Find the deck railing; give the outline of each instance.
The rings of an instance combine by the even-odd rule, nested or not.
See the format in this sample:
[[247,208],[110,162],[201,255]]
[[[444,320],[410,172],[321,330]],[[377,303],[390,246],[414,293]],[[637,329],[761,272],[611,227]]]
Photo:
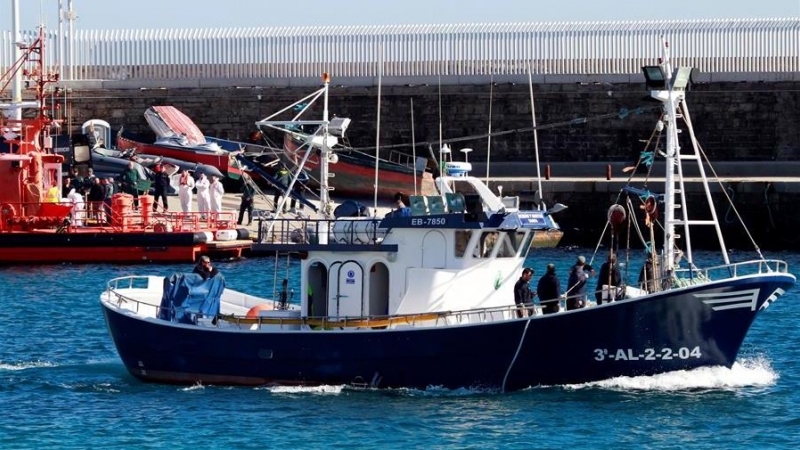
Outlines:
[[[343,317],[275,317],[266,316],[250,317],[235,315],[220,315],[203,318],[205,324],[218,327],[225,323],[239,327],[246,326],[252,329],[260,329],[264,326],[298,329],[301,325],[313,330],[329,330],[349,328],[364,328],[379,329],[402,326],[413,327],[435,327],[484,323],[512,319],[516,317],[539,316],[543,314],[542,305],[531,305],[525,308],[514,305],[464,310],[442,311],[415,314]],[[788,263],[778,260],[755,260],[751,261],[718,266],[703,270],[695,270],[693,285],[711,282],[713,274],[719,273],[717,280],[733,278],[740,276],[767,273],[788,273]],[[149,283],[158,277],[129,276],[113,279],[107,283],[106,298],[120,306],[125,303],[128,310],[138,313],[142,304],[154,309],[156,318],[162,306],[142,302],[119,292],[120,289],[150,289]],[[559,302],[559,313],[566,311],[566,302],[569,297],[565,295],[558,299],[544,300],[543,303],[555,301]],[[674,282],[675,277],[669,277],[668,282]]]
[[259,228],[257,242],[267,244],[329,245],[333,244],[346,245],[377,245],[381,243],[386,235],[387,230],[379,228],[381,220],[369,218],[353,219],[344,218],[335,220],[323,219],[312,219],[303,217],[293,218],[272,218],[258,217]]
[[[800,71],[800,17],[769,19],[739,19],[469,24],[208,29],[130,30],[77,30],[72,37],[66,36],[67,50],[63,56],[52,50],[59,48],[57,34],[48,33],[47,66],[62,70],[62,78],[68,80],[169,80],[204,79],[225,80],[315,78],[325,71],[332,74],[334,79],[384,77],[507,75],[569,75],[580,74],[621,75],[639,74],[641,65],[653,64],[658,57],[662,36],[671,42],[672,58],[675,65],[691,65],[707,73],[753,73],[776,72],[791,73]],[[11,66],[13,37],[9,31],[0,32],[0,72]],[[29,40],[36,32],[29,31],[23,36]]]

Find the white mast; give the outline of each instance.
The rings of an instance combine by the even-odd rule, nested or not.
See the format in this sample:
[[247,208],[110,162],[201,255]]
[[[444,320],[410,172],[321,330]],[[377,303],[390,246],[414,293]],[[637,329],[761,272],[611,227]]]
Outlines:
[[63,0],[58,0],[58,56],[59,74],[64,74],[64,63],[65,59],[64,54],[65,45],[64,26],[64,20],[65,14]]
[[[323,80],[324,85],[323,90],[323,102],[322,133],[322,141],[320,159],[320,205],[322,212],[326,216],[330,214],[329,181],[328,183],[329,173],[329,162],[330,152],[327,141],[329,134],[329,124],[328,97],[330,78],[329,73],[323,73]],[[307,153],[313,151],[309,147]]]
[[[8,113],[8,117],[13,120],[21,120],[22,115],[20,103],[22,102],[21,85],[22,87],[22,70],[16,70],[13,75],[12,90],[11,105],[17,105],[9,109]],[[13,61],[19,61],[21,57],[21,50],[19,46],[22,41],[20,33],[19,6],[19,0],[13,0],[12,5],[12,34],[14,38],[13,53]]]
[[666,157],[664,204],[665,223],[663,252],[665,256],[662,267],[665,272],[670,273],[674,268],[674,260],[672,256],[675,246],[675,185],[675,171],[680,163],[680,147],[678,137],[676,110],[683,97],[683,91],[673,91],[671,82],[672,76],[668,43],[663,41],[663,67],[666,89],[666,99],[663,99],[667,114]]
[[74,70],[74,59],[75,55],[74,46],[74,22],[77,17],[73,5],[73,0],[69,0],[68,5],[67,20],[68,18],[68,34],[69,38],[68,47],[69,58],[68,56],[69,70],[69,80],[73,80],[75,75]]
[[[665,154],[666,160],[664,198],[664,235],[662,269],[667,274],[671,273],[677,265],[676,256],[680,253],[675,244],[676,238],[682,237],[676,234],[676,226],[683,226],[686,249],[686,258],[691,266],[693,262],[689,225],[713,225],[716,229],[722,255],[726,265],[730,263],[711,195],[700,152],[693,131],[685,100],[685,93],[691,81],[693,68],[689,67],[680,67],[674,80],[671,66],[669,44],[663,41],[663,58],[660,67],[648,66],[643,68],[649,85],[654,82],[660,84],[659,89],[651,91],[651,96],[663,103],[665,110],[666,143]],[[683,160],[692,160],[696,162],[710,210],[711,220],[694,220],[689,218],[685,192],[685,183],[682,164]],[[693,149],[691,153],[681,154],[678,123],[678,118],[682,118],[689,131]],[[680,218],[676,219],[676,209],[681,209]],[[676,197],[679,193],[681,202],[677,204]]]

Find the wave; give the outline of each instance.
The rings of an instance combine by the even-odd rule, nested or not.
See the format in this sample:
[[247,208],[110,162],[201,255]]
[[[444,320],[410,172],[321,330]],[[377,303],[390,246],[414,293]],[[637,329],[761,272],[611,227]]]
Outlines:
[[41,368],[45,368],[56,367],[56,364],[44,361],[38,361],[7,363],[0,361],[0,371],[18,371],[30,369]]
[[650,376],[626,377],[619,377],[601,381],[563,386],[568,389],[602,388],[615,390],[664,391],[678,391],[703,389],[718,390],[726,390],[747,387],[761,387],[774,385],[779,377],[778,373],[773,370],[769,361],[762,357],[756,357],[736,362],[730,369],[720,366],[699,368],[691,370],[676,371]]
[[180,391],[187,392],[189,392],[201,390],[205,390],[205,386],[200,383],[197,383],[190,386],[180,388]]

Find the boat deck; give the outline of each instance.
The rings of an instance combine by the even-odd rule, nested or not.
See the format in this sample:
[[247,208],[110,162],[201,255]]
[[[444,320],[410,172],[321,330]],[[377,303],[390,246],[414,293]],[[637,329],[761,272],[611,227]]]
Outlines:
[[252,240],[234,240],[230,241],[215,241],[206,244],[207,251],[213,255],[222,255],[235,258],[238,258],[242,256],[243,251],[250,250],[253,244]]

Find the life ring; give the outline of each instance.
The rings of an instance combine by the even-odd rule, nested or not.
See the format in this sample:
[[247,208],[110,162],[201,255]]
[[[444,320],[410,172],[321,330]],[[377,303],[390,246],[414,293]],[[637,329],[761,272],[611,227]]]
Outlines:
[[654,196],[648,196],[645,200],[644,205],[644,209],[646,213],[652,216],[653,215],[657,213],[657,202]]
[[0,205],[0,215],[4,216],[5,217],[12,217],[16,216],[16,211],[13,205],[8,203],[5,203]]

